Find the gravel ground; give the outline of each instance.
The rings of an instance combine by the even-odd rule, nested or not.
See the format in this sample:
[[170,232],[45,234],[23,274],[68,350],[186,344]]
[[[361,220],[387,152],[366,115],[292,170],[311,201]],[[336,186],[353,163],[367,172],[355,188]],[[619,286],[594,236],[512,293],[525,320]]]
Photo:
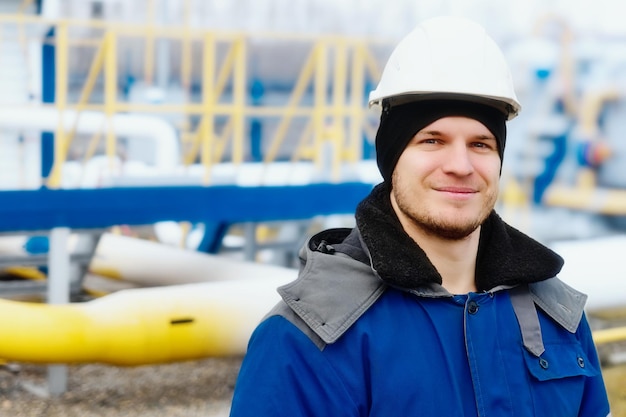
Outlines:
[[[45,386],[47,370],[46,366],[21,365],[21,371],[16,375],[0,370],[0,417],[192,417],[196,416],[211,417],[228,417],[234,385],[242,358],[212,359],[163,365],[122,368],[100,365],[69,366],[68,392],[53,398],[43,398],[26,389],[25,385]],[[607,367],[603,370],[612,407],[613,417],[626,417],[626,364]]]
[[192,417],[196,416],[211,417],[228,417],[233,389],[242,358],[211,359],[162,365],[125,368],[101,365],[73,365],[68,367],[68,391],[58,397],[45,398],[35,394],[26,386],[45,387],[48,367],[22,364],[20,372],[14,375],[5,370],[0,370],[0,417],[7,417],[151,417]]

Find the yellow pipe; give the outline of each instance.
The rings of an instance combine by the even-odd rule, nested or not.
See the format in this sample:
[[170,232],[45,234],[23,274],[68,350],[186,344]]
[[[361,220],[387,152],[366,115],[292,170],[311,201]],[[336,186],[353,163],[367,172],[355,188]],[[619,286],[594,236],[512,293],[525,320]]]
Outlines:
[[46,279],[46,275],[38,269],[34,267],[20,266],[10,266],[3,271],[7,273],[16,276],[27,279],[38,281],[43,281]]
[[582,132],[587,138],[592,140],[597,139],[599,116],[604,102],[618,99],[620,94],[614,89],[608,89],[603,91],[587,93],[582,99],[578,117],[580,121]]
[[617,342],[626,341],[626,326],[620,327],[596,330],[592,333],[595,344],[604,344]]
[[37,363],[103,363],[120,366],[130,366],[173,362],[219,356],[243,355],[252,331],[262,317],[278,300],[275,288],[288,282],[286,278],[255,278],[254,279],[123,290],[89,302],[57,305],[0,300],[0,317],[12,317],[0,326],[0,357],[10,361]]
[[553,185],[547,189],[543,200],[545,204],[553,206],[564,207],[612,215],[622,215],[626,214],[626,190],[612,189],[588,188]]

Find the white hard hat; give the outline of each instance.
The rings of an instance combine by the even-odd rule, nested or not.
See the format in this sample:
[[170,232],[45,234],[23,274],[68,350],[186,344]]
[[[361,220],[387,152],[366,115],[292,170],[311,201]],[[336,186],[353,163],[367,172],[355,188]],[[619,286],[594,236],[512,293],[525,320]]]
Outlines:
[[502,52],[483,27],[472,21],[464,18],[447,16],[426,20],[400,41],[392,53],[385,67],[378,85],[369,95],[369,105],[381,104],[384,99],[388,99],[391,105],[417,100],[446,98],[480,102],[497,108],[503,112],[509,120],[515,117],[521,109],[514,90],[513,82],[509,68]]

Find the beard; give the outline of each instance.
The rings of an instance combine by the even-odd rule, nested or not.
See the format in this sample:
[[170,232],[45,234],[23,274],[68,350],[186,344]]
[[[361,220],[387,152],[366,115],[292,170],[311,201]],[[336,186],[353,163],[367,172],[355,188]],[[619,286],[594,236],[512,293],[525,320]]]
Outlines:
[[497,196],[493,195],[488,195],[478,213],[473,217],[461,216],[453,217],[444,215],[415,202],[415,197],[411,196],[411,191],[403,188],[394,182],[392,189],[392,195],[399,209],[406,221],[410,222],[411,227],[418,229],[427,235],[450,241],[459,241],[465,239],[480,227],[490,214],[494,207]]
[[399,205],[401,209],[414,226],[420,229],[428,235],[450,241],[459,241],[465,239],[475,231],[486,219],[488,215],[483,216],[479,219],[475,219],[471,221],[464,220],[452,221],[436,218],[427,214],[417,214],[406,211]]

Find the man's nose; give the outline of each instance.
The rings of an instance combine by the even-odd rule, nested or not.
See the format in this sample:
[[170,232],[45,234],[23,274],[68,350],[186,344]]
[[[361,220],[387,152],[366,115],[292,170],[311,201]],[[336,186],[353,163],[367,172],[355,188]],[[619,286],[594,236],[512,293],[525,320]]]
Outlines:
[[469,175],[474,172],[474,167],[469,150],[465,144],[454,144],[449,147],[444,158],[442,169],[447,173],[463,176]]

